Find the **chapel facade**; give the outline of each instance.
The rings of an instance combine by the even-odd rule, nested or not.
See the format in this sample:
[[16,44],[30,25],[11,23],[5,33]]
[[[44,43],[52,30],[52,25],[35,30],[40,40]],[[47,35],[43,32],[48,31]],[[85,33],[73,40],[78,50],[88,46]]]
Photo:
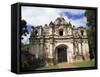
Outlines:
[[65,62],[70,63],[80,61],[89,60],[89,50],[88,39],[86,31],[86,28],[82,27],[79,27],[77,28],[73,26],[72,25],[71,23],[66,21],[63,17],[58,17],[54,22],[50,22],[49,25],[41,26],[37,26],[34,31],[36,34],[36,36],[33,36],[32,45],[29,52],[34,55],[38,58],[41,57],[45,58],[47,66],[49,64],[55,64]]

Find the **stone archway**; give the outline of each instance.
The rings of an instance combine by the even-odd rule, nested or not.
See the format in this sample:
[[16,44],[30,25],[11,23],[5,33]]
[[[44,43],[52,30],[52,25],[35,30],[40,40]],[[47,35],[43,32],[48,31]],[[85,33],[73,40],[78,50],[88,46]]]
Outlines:
[[56,59],[57,63],[66,62],[67,62],[67,49],[68,47],[66,45],[62,44],[56,47]]

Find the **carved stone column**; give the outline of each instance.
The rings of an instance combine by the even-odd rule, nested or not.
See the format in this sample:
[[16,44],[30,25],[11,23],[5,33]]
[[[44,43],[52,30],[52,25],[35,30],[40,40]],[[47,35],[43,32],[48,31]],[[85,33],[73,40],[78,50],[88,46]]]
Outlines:
[[53,65],[53,61],[54,57],[53,52],[54,54],[54,44],[52,38],[50,41],[50,50],[49,59],[48,60],[50,65]]

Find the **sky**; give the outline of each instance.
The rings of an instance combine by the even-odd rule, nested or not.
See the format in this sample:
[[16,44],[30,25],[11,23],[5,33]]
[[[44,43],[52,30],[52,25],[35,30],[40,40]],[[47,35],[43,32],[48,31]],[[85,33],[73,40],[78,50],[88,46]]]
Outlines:
[[[64,19],[68,22],[69,22],[73,25],[77,27],[84,26],[85,28],[87,21],[87,20],[85,16],[84,17],[85,11],[86,10],[76,9],[69,9],[65,8],[67,9],[57,8],[46,8],[36,7],[22,6],[21,9],[21,19],[22,19],[26,20],[29,32],[31,30],[31,26],[36,26],[40,25],[44,26],[45,24],[49,24],[52,20],[54,22],[57,18],[58,17],[62,17],[60,16],[64,17]],[[25,44],[29,44],[29,40],[30,34],[27,34],[27,36],[22,36],[24,39],[21,41]]]
[[21,10],[23,11],[21,13],[22,19],[26,20],[28,25],[39,26],[37,25],[42,25],[42,26],[46,24],[49,24],[51,20],[52,21],[54,22],[56,18],[61,16],[64,17],[67,22],[69,22],[70,21],[72,25],[75,25],[77,27],[82,26],[86,26],[87,20],[85,16],[84,17],[85,10],[77,9],[69,9],[65,8],[67,9],[57,8],[46,8],[42,7],[44,8],[38,7],[34,7],[26,6],[22,6]]

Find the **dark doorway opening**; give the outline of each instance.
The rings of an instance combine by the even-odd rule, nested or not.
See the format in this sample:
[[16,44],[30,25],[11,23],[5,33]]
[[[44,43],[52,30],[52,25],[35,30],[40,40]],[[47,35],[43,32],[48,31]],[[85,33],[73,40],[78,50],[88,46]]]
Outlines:
[[65,47],[59,47],[58,46],[57,51],[58,63],[65,62],[67,62],[67,48]]

